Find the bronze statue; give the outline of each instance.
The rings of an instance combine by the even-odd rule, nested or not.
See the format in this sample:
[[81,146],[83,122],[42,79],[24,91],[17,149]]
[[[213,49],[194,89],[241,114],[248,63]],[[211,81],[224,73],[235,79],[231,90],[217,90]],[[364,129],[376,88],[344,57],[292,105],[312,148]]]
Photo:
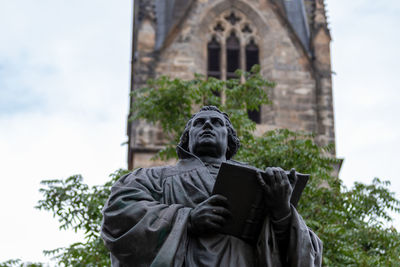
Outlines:
[[231,160],[239,148],[240,143],[227,115],[214,106],[205,106],[188,121],[177,149],[179,161],[175,166],[169,166],[149,168],[141,168],[123,177],[112,187],[110,197],[103,210],[102,237],[111,254],[112,266],[191,266],[226,266],[235,267],[258,266],[321,266],[322,258],[322,242],[307,226],[290,202],[292,189],[287,172],[279,168],[267,168],[265,176],[258,175],[259,184],[264,190],[265,202],[269,212],[263,220],[263,225],[256,242],[252,244],[239,238],[220,233],[226,222],[230,219],[231,213],[227,199],[221,195],[212,195],[212,191],[221,162],[230,162],[242,164]]

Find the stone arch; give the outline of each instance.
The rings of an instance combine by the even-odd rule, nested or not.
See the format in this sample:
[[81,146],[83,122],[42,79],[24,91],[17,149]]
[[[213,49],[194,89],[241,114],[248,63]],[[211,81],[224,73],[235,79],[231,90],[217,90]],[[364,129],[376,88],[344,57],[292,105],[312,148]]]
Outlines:
[[208,30],[209,25],[213,23],[220,15],[230,9],[235,9],[241,13],[245,13],[247,17],[251,18],[256,28],[260,30],[260,35],[267,34],[269,30],[269,28],[266,22],[260,14],[248,4],[243,1],[237,0],[223,0],[221,1],[216,1],[216,3],[212,5],[209,5],[209,7],[202,15],[197,32],[197,34],[206,34]]
[[[261,11],[255,8],[248,2],[241,0],[220,0],[208,5],[207,9],[202,13],[199,22],[197,29],[195,31],[196,36],[202,36],[207,34],[209,25],[213,23],[218,16],[225,11],[231,9],[235,9],[242,13],[246,14],[247,17],[251,19],[254,25],[259,31],[257,35],[259,39],[263,39],[258,36],[266,36],[271,33],[269,22],[270,18],[266,18],[262,15]],[[276,19],[277,19],[282,27],[286,29],[290,40],[293,44],[307,60],[308,69],[314,75],[310,56],[302,44],[300,40],[287,19],[275,4],[271,3],[268,6],[274,14]],[[260,45],[260,58],[267,56],[268,53],[265,48],[266,44],[265,40],[257,40]],[[263,45],[260,43],[263,42]]]
[[[190,10],[188,17],[194,20],[187,20],[180,26],[183,30],[180,32],[176,32],[170,36],[170,40],[179,40],[183,38],[187,39],[190,44],[191,55],[193,62],[190,72],[206,75],[207,65],[207,43],[212,39],[212,35],[209,34],[209,27],[221,13],[227,10],[234,9],[247,15],[253,21],[253,25],[258,29],[261,29],[260,36],[262,36],[267,33],[269,29],[265,21],[259,13],[259,12],[244,1],[236,0],[218,0],[214,1],[210,1],[206,3],[201,3],[198,1]],[[169,45],[166,45],[163,50],[169,49]],[[221,38],[217,38],[219,42],[221,42]],[[189,36],[194,36],[197,38],[192,38]],[[165,54],[162,50],[160,54]],[[258,41],[258,38],[253,38],[257,41]],[[259,54],[261,58],[263,55]]]
[[[254,64],[260,64],[263,51],[264,44],[262,38],[266,34],[268,34],[269,28],[267,24],[257,12],[248,4],[241,1],[220,1],[210,5],[201,13],[207,15],[199,18],[198,34],[195,35],[205,37],[200,44],[201,49],[207,49],[204,65],[199,64],[199,66],[207,68],[207,76],[225,80],[226,79],[237,78],[234,70],[239,69],[249,71]],[[261,123],[261,115],[260,111],[249,111],[250,118],[257,123]],[[219,47],[218,59],[219,63],[215,61],[215,51],[209,50],[209,44],[214,42],[218,43]],[[247,50],[250,43],[257,47],[257,56],[251,53]],[[210,63],[210,52],[213,56]]]
[[[206,69],[207,63],[205,59],[207,54],[207,44],[213,37],[220,43],[222,47],[225,47],[225,43],[232,30],[239,37],[241,44],[241,54],[244,54],[245,46],[250,43],[251,40],[255,41],[260,48],[260,58],[264,56],[262,47],[264,46],[261,36],[266,36],[269,32],[269,28],[266,21],[259,12],[246,2],[238,0],[224,0],[220,1],[216,1],[212,4],[208,4],[206,9],[204,9],[199,17],[197,26],[194,32],[194,36],[204,36],[199,44],[196,48],[201,50],[199,54],[205,55],[204,56],[196,59],[196,65],[199,66],[201,72]],[[234,25],[229,25],[225,17],[229,16],[231,12],[238,14],[242,19]],[[252,33],[245,33],[243,30],[246,26],[252,28]],[[225,30],[220,31],[213,29],[217,26]],[[242,58],[240,62],[245,62]]]

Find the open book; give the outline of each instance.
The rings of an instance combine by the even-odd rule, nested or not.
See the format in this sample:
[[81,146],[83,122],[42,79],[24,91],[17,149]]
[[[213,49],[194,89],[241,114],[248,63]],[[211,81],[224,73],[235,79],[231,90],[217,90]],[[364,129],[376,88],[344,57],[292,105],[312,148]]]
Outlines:
[[[251,243],[256,242],[264,221],[267,211],[264,202],[263,196],[264,192],[261,186],[257,180],[257,171],[266,179],[266,173],[254,167],[248,166],[237,165],[224,162],[221,166],[213,189],[213,194],[219,194],[225,196],[228,200],[232,214],[232,219],[229,220],[222,230],[223,233],[235,236]],[[295,184],[291,180],[293,190],[290,203],[296,207],[310,175],[302,174],[296,172],[297,180]]]

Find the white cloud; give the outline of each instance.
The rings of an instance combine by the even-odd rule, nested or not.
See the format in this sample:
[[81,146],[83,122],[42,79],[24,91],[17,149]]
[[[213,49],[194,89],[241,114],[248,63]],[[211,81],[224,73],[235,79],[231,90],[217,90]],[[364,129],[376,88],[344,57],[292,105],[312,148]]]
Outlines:
[[[333,38],[332,53],[333,69],[338,73],[334,78],[335,115],[336,125],[336,136],[338,156],[345,158],[341,173],[341,177],[347,186],[351,186],[354,181],[361,181],[369,184],[375,176],[392,182],[391,190],[397,192],[397,198],[400,198],[400,183],[396,166],[400,159],[398,154],[399,148],[400,129],[398,117],[400,113],[400,88],[397,81],[400,68],[398,61],[400,54],[398,47],[400,38],[397,32],[400,26],[398,15],[400,11],[400,3],[396,1],[377,1],[367,0],[345,1],[333,0],[328,3]],[[396,220],[396,225],[400,230],[400,220]]]
[[[95,1],[96,5],[90,4],[86,1],[59,2],[53,1],[29,2],[22,4],[15,1],[4,7],[0,22],[0,29],[2,33],[0,43],[0,60],[9,64],[2,64],[3,71],[7,71],[2,78],[9,78],[5,75],[13,74],[14,78],[11,84],[18,88],[8,88],[14,91],[21,87],[37,98],[42,99],[46,106],[39,109],[48,108],[52,110],[68,109],[86,111],[94,110],[98,111],[107,106],[126,105],[129,88],[130,28],[130,5],[112,5],[107,1]],[[12,70],[7,69],[12,63]],[[120,97],[121,93],[125,94],[124,98]],[[13,24],[13,29],[7,26]]]
[[[71,174],[81,173],[89,184],[100,184],[107,180],[107,175],[118,168],[126,166],[126,148],[119,145],[126,140],[125,128],[128,105],[131,25],[131,1],[115,2],[104,0],[89,1],[19,0],[21,1],[0,1],[0,159],[2,183],[0,190],[0,206],[4,215],[0,232],[0,262],[7,259],[20,257],[26,260],[45,260],[40,251],[67,245],[81,238],[68,232],[59,232],[56,221],[47,213],[32,209],[41,196],[38,192],[40,179],[66,178]],[[338,74],[334,78],[337,148],[338,156],[346,158],[340,175],[348,186],[357,179],[369,183],[375,176],[392,180],[392,188],[400,199],[400,181],[397,177],[397,171],[400,131],[397,117],[400,112],[398,76],[400,72],[398,42],[400,1],[345,0],[327,0],[333,37],[332,54],[333,68]]]
[[[101,184],[108,180],[108,174],[121,167],[125,167],[125,147],[119,146],[124,137],[121,126],[123,119],[95,123],[77,118],[72,118],[68,116],[51,116],[40,114],[22,114],[9,119],[0,119],[0,128],[8,130],[0,132],[0,146],[3,150],[0,154],[0,161],[6,168],[2,170],[3,185],[0,190],[0,195],[2,206],[2,213],[12,216],[8,220],[4,220],[0,229],[0,234],[2,238],[0,248],[3,252],[0,260],[12,257],[23,257],[27,259],[40,259],[41,250],[54,248],[68,244],[80,237],[57,231],[56,220],[52,218],[45,212],[34,211],[33,207],[41,196],[38,192],[40,181],[44,179],[62,179],[74,174],[82,174],[89,184]],[[18,246],[18,250],[12,249]]]
[[81,239],[81,235],[59,231],[57,222],[48,212],[38,211],[33,208],[41,197],[39,193],[40,181],[44,179],[62,179],[74,174],[82,174],[89,185],[101,184],[108,180],[108,175],[115,170],[126,166],[126,146],[120,146],[126,139],[126,117],[128,112],[129,76],[131,25],[131,4],[129,0],[118,4],[107,1],[60,1],[41,0],[37,1],[9,1],[0,3],[0,88],[0,155],[2,183],[0,190],[0,204],[2,211],[2,226],[0,230],[0,262],[12,258],[20,258],[31,261],[46,261],[41,250],[66,246]]

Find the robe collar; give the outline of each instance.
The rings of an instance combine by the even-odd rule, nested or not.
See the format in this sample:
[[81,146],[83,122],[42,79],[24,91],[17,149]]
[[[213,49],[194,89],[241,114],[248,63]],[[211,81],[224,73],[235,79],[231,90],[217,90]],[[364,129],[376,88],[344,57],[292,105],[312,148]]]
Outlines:
[[[207,168],[204,162],[198,157],[197,156],[178,145],[177,147],[177,151],[179,156],[179,160],[176,166],[181,171],[187,171],[196,168],[202,167]],[[247,164],[232,160],[227,160],[225,161],[232,164],[241,165],[246,165],[247,167]]]
[[192,153],[186,150],[180,146],[177,146],[178,155],[180,156],[179,159],[177,166],[177,167],[181,169],[182,168],[187,170],[192,169],[196,167],[206,167],[206,166],[202,160],[198,157]]

